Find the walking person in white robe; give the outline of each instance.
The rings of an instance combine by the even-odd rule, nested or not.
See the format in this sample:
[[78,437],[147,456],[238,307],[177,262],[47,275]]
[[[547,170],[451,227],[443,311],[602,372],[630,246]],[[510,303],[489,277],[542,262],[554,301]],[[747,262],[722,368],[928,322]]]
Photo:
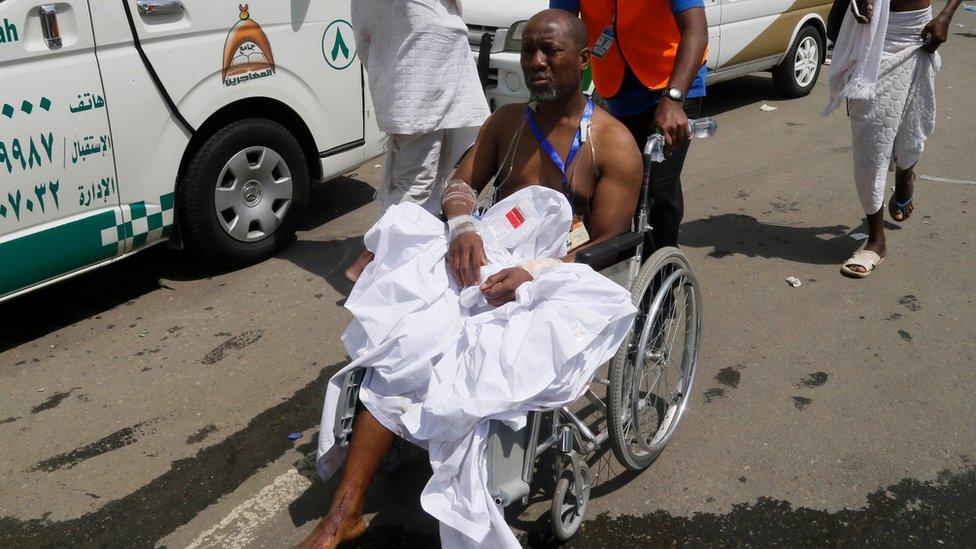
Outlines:
[[[488,118],[472,150],[466,155],[442,199],[447,224],[413,203],[392,206],[364,239],[375,255],[345,304],[355,318],[342,338],[353,361],[329,381],[319,437],[319,473],[326,479],[342,468],[342,476],[327,515],[300,547],[324,549],[361,535],[367,527],[363,518],[366,489],[397,435],[428,450],[433,474],[421,497],[421,507],[440,521],[443,547],[519,547],[487,489],[485,447],[489,419],[524,425],[528,411],[557,408],[582,396],[598,367],[613,356],[629,332],[636,312],[627,290],[584,265],[574,263],[576,251],[629,231],[641,186],[642,162],[629,130],[580,93],[581,78],[589,60],[584,23],[562,10],[545,10],[530,20],[522,36],[522,68],[535,105],[507,104]],[[337,446],[333,428],[343,377],[353,368],[366,368],[359,394],[361,404],[348,448]],[[477,195],[490,184],[498,201],[479,219],[474,217]]]
[[[438,215],[445,182],[463,153],[475,142],[478,130],[488,115],[487,104],[470,50],[466,26],[461,17],[461,6],[459,0],[352,0],[352,23],[359,56],[368,75],[370,92],[379,128],[388,134],[387,153],[376,197],[384,212],[391,206],[403,202],[413,202],[433,213]],[[354,283],[372,257],[372,253],[365,249],[346,272],[346,277]]]
[[936,49],[947,40],[951,20],[961,0],[949,0],[937,17],[933,18],[930,0],[868,0],[867,13],[856,15],[853,8],[846,13],[835,47],[829,86],[832,97],[824,115],[836,109],[846,98],[852,129],[855,186],[868,223],[868,238],[864,246],[843,264],[841,272],[851,277],[864,278],[882,263],[888,251],[884,228],[884,203],[887,172],[891,166],[895,166],[895,190],[888,203],[889,214],[896,223],[908,220],[914,209],[916,174],[915,167],[921,156],[926,141],[934,130],[936,109],[935,78],[942,65]]

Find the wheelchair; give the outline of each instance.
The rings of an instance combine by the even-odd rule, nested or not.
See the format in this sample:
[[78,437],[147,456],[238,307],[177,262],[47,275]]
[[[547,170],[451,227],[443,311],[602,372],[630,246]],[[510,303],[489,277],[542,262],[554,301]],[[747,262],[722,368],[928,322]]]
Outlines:
[[[639,206],[632,226],[634,230],[578,252],[576,259],[630,290],[633,303],[639,309],[631,331],[606,369],[601,369],[585,393],[587,408],[604,417],[587,421],[571,406],[530,412],[525,427],[517,431],[497,420],[490,421],[486,460],[489,492],[496,504],[506,507],[518,501],[527,504],[540,457],[548,451],[556,451],[555,484],[549,515],[552,532],[559,541],[569,540],[582,524],[590,494],[592,479],[587,460],[608,443],[619,464],[634,473],[648,468],[662,452],[680,424],[691,394],[698,362],[701,331],[701,289],[688,259],[677,247],[662,247],[645,259],[645,250],[653,247],[647,218],[652,152],[660,149],[660,136],[651,136],[643,152],[644,170]],[[358,404],[358,391],[366,370],[358,369],[346,374],[334,429],[336,441],[347,445]],[[594,390],[594,385],[606,386],[603,399]]]

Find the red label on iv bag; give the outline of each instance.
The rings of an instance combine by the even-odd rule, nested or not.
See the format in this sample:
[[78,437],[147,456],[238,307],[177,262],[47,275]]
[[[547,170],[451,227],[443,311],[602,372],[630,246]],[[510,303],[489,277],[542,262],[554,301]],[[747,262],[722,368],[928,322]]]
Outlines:
[[506,217],[513,228],[516,229],[524,223],[525,219],[523,215],[516,206],[506,213]]

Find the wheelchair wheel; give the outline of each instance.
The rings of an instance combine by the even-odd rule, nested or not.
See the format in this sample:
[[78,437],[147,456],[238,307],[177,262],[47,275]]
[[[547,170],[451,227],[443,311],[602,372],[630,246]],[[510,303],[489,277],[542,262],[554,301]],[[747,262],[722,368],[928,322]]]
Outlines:
[[590,475],[589,470],[585,463],[580,463],[580,476],[582,480],[582,486],[579,490],[575,490],[575,475],[572,469],[566,469],[557,483],[553,497],[550,512],[551,529],[558,540],[563,541],[569,540],[577,531],[582,523],[585,513],[590,494]]
[[648,467],[663,450],[679,424],[690,396],[699,353],[701,313],[701,293],[687,257],[675,247],[666,247],[655,252],[642,267],[631,288],[633,302],[639,309],[632,332],[610,364],[608,395],[608,426],[612,450],[620,463],[629,470],[639,471]]

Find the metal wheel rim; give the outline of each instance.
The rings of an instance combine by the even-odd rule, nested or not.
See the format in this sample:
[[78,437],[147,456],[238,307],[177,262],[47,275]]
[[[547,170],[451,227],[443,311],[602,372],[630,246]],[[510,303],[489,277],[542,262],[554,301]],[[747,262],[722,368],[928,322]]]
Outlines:
[[802,39],[796,51],[794,62],[794,77],[799,87],[807,87],[813,80],[816,74],[819,63],[819,48],[815,39],[811,35]]
[[262,146],[254,146],[239,151],[226,162],[217,179],[214,192],[214,210],[222,228],[232,239],[247,243],[261,240],[274,233],[281,225],[291,205],[293,197],[293,185],[291,173],[284,159],[275,150]]
[[571,479],[567,485],[566,492],[559,502],[559,520],[565,531],[574,531],[582,521],[584,515],[590,492],[590,482],[589,469],[584,465],[580,471],[580,476],[583,480],[584,485],[581,490],[581,494],[578,498],[573,493],[574,476],[570,469],[570,475]]
[[[629,441],[631,453],[640,456],[655,452],[665,445],[680,421],[686,407],[697,363],[698,345],[700,334],[700,317],[697,282],[691,270],[676,260],[661,266],[673,265],[676,269],[665,280],[658,292],[646,318],[637,344],[628,363],[631,382],[627,384],[630,389],[624,409],[629,416],[624,421],[624,438]],[[649,394],[643,398],[639,398],[646,372],[646,360],[649,356],[653,321],[660,310],[665,296],[664,288],[671,288],[678,282],[688,297],[683,305],[685,332],[679,376],[680,385],[676,382],[675,398],[655,400],[655,403],[671,400],[664,413],[658,415],[662,418],[653,433],[642,433],[641,411],[647,407]],[[667,382],[670,368],[668,364],[673,353],[675,332],[670,338],[671,348],[663,355],[664,361],[657,376],[649,387],[656,388],[662,375]],[[637,362],[638,357],[645,357],[644,361]],[[672,322],[670,326],[676,326],[679,322]]]

